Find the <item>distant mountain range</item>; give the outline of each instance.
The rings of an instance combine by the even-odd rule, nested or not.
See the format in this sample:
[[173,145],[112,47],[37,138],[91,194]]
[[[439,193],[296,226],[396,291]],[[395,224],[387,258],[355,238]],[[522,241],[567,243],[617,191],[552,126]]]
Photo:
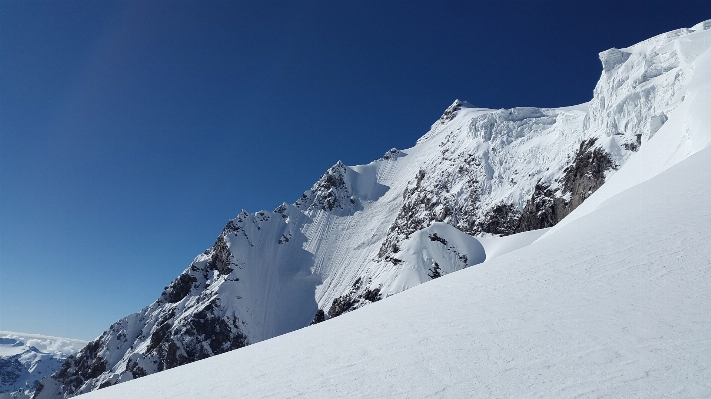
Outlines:
[[68,357],[86,345],[86,341],[4,331],[0,331],[0,399],[18,398],[16,399],[30,398],[34,393],[41,379],[54,373]]

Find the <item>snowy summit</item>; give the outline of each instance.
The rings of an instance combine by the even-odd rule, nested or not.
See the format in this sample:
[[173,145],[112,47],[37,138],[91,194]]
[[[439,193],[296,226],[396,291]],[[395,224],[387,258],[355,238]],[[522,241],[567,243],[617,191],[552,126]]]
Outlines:
[[339,161],[293,204],[284,203],[273,211],[241,212],[227,223],[212,247],[196,257],[150,306],[120,320],[37,385],[35,398],[66,398],[85,393],[91,398],[250,397],[704,397],[711,395],[711,303],[708,299],[710,278],[711,192],[707,183],[711,165],[711,20],[690,28],[664,33],[629,47],[600,52],[601,76],[588,103],[560,108],[486,109],[457,99],[411,149],[392,149],[368,165],[348,166]]

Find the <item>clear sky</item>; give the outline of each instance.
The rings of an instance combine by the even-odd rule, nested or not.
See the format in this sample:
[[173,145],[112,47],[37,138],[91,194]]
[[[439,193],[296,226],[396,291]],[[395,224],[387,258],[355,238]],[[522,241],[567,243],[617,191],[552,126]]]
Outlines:
[[588,102],[602,69],[596,54],[611,47],[624,47],[665,31],[690,26],[711,17],[711,1],[465,1],[404,2],[400,1],[174,1],[123,2],[109,1],[0,1],[0,329],[84,339],[94,339],[114,321],[151,303],[194,257],[212,245],[225,223],[242,209],[252,212],[295,201],[325,170],[339,160],[351,165],[369,163],[392,147],[409,148],[456,98],[482,107],[562,106]]

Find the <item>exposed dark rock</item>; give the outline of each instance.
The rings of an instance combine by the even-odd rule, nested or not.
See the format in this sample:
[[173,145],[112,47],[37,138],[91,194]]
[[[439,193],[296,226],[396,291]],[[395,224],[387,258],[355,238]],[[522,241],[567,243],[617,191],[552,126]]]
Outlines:
[[197,278],[188,274],[183,273],[170,284],[165,290],[164,294],[167,298],[168,302],[173,303],[179,302],[189,294],[192,288],[193,283],[197,282]]
[[398,248],[398,242],[409,237],[413,233],[423,228],[428,227],[431,222],[436,219],[435,212],[436,203],[432,194],[425,190],[421,189],[421,184],[425,176],[425,171],[421,169],[416,175],[414,186],[406,189],[403,194],[405,200],[396,218],[395,222],[391,225],[389,233],[386,239],[381,246],[378,255],[381,258],[385,258],[395,252],[392,250]]
[[287,233],[289,234],[283,234],[281,238],[278,241],[279,245],[280,244],[288,243],[290,240],[292,236],[291,233]]
[[373,289],[366,289],[362,294],[358,295],[363,299],[370,302],[376,302],[383,298],[381,297],[380,292],[380,288],[375,288]]
[[522,214],[511,204],[506,204],[502,203],[495,206],[485,213],[482,221],[477,224],[478,230],[482,232],[503,236],[513,234],[517,229]]
[[558,223],[563,217],[569,213],[567,202],[563,198],[556,196],[554,191],[547,185],[538,183],[535,187],[531,198],[525,205],[520,218],[519,224],[515,232],[521,232],[544,228],[551,227]]
[[554,226],[577,207],[595,191],[605,183],[605,171],[618,168],[609,155],[601,147],[594,147],[596,139],[592,138],[582,142],[571,164],[563,170],[563,175],[558,181],[561,187],[559,192],[555,192],[550,186],[540,183],[536,185],[531,198],[524,207],[516,232],[527,231]]
[[394,264],[395,265],[397,265],[403,262],[402,260],[394,257],[388,256],[387,255],[384,259],[388,262],[390,262]]
[[442,276],[441,269],[438,263],[434,261],[434,266],[428,270],[428,275],[431,279],[435,279],[440,277]]
[[571,211],[577,207],[604,183],[605,179],[605,172],[612,169],[616,169],[617,165],[613,162],[609,154],[599,147],[594,147],[596,140],[594,137],[581,143],[572,164],[565,169],[561,181],[563,188],[563,194],[571,194],[570,202],[572,207]]
[[333,300],[331,307],[329,309],[328,314],[330,318],[336,317],[353,309],[354,309],[357,302],[356,299],[348,294],[343,295]]
[[38,383],[38,384],[34,393],[32,397],[33,399],[37,397],[42,391],[44,389],[44,385],[42,383]]
[[322,309],[318,309],[313,319],[309,325],[313,325],[325,321],[325,313]]
[[242,227],[237,223],[233,220],[229,220],[226,225],[223,229],[221,234],[223,235],[232,234],[242,230]]
[[133,362],[129,361],[126,366],[126,371],[127,371],[131,373],[133,378],[136,379],[146,376],[147,374],[146,370],[139,366],[137,361]]
[[236,319],[231,323],[229,318],[219,316],[217,300],[209,303],[200,311],[187,320],[182,320],[180,325],[172,325],[168,319],[159,325],[151,334],[149,346],[146,352],[156,355],[158,370],[164,370],[183,365],[215,355],[246,346],[248,342],[247,337],[239,330]]
[[442,125],[450,121],[454,118],[464,105],[464,103],[457,99],[453,104],[448,107],[440,118],[439,121]]
[[158,328],[153,331],[150,337],[150,341],[146,351],[147,353],[156,352],[161,344],[167,341],[168,336],[169,337],[171,326],[168,322],[163,322],[165,323],[160,324]]
[[313,186],[310,190],[304,193],[300,199],[295,202],[295,206],[302,209],[320,209],[328,211],[332,211],[335,209],[352,209],[356,199],[352,197],[345,180],[347,172],[347,168],[340,160],[333,167],[329,168]]
[[232,255],[226,242],[223,235],[219,235],[212,249],[212,255],[210,260],[207,264],[208,268],[212,270],[217,270],[221,274],[225,275],[229,274],[234,270],[229,266],[233,265],[232,260]]
[[371,289],[367,287],[362,289],[363,282],[362,278],[358,278],[352,286],[350,291],[343,295],[333,300],[332,304],[327,313],[330,318],[336,317],[342,314],[356,309],[365,305],[366,304],[378,301],[382,298],[380,294],[380,288]]
[[[403,203],[378,252],[378,258],[386,261],[393,257],[393,248],[398,248],[400,242],[409,238],[411,234],[429,226],[434,222],[444,222],[456,227],[466,233],[474,235],[480,232],[477,228],[477,215],[481,192],[480,183],[478,177],[484,173],[485,163],[478,154],[461,154],[455,158],[445,161],[452,164],[452,169],[429,175],[424,170],[420,169],[403,193]],[[453,182],[458,182],[457,192],[451,192]]]
[[[75,356],[70,356],[62,365],[59,370],[52,375],[53,379],[61,383],[64,396],[69,397],[74,396],[81,387],[89,380],[100,376],[106,369],[107,365],[107,361],[97,354],[101,348],[101,339],[109,332],[105,332],[101,337],[89,343]],[[35,391],[35,397],[39,393]]]
[[[485,233],[503,236],[515,233],[554,226],[579,205],[604,183],[606,172],[617,167],[607,153],[596,144],[596,139],[592,138],[581,142],[568,167],[564,169],[562,176],[555,182],[555,188],[542,182],[536,184],[530,199],[520,211],[514,204],[499,203],[487,210],[479,209],[481,188],[478,178],[487,168],[487,157],[466,153],[451,159],[443,152],[443,161],[450,161],[457,169],[451,172],[442,172],[438,175],[427,175],[423,169],[419,171],[403,193],[403,203],[378,252],[378,258],[396,265],[402,262],[394,256],[398,251],[400,242],[409,238],[411,234],[429,226],[434,222],[445,222],[470,235]],[[449,193],[453,181],[461,181],[465,179],[465,185],[455,197]],[[444,114],[451,116],[456,110],[456,105],[449,112]],[[469,260],[463,255],[460,259],[466,264]],[[469,194],[464,197],[460,196],[462,192]],[[441,145],[448,143],[446,137]]]
[[635,137],[635,141],[629,142],[624,142],[622,145],[623,148],[627,150],[635,152],[638,151],[641,146],[641,140],[642,134],[636,134]]
[[288,216],[287,214],[288,206],[286,203],[282,203],[281,205],[276,208],[275,207],[274,213],[280,214],[282,217],[283,218],[287,218]]
[[0,359],[0,384],[5,385],[11,385],[15,383],[21,375],[23,368],[22,363],[15,357]]
[[434,233],[429,235],[429,239],[432,241],[436,241],[441,243],[446,246],[448,245],[447,241],[443,238],[437,235],[437,233]]
[[381,158],[381,160],[387,160],[396,159],[399,157],[404,155],[404,153],[395,148],[392,148],[392,149],[385,153]]

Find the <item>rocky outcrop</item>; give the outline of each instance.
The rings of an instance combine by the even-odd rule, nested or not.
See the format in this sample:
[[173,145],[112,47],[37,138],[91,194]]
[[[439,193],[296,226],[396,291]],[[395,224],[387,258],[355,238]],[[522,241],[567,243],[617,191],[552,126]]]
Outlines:
[[[76,395],[84,384],[88,381],[101,375],[106,369],[107,361],[99,352],[101,348],[101,337],[86,345],[76,356],[71,356],[65,361],[57,372],[52,375],[52,379],[59,383],[61,388],[59,396],[66,397],[70,397]],[[44,391],[44,386],[38,388],[34,397],[41,397],[40,394]]]
[[558,179],[557,190],[548,185],[540,183],[536,184],[533,194],[522,210],[518,226],[514,232],[527,231],[554,226],[576,208],[605,182],[605,173],[618,167],[602,148],[595,146],[596,139],[592,138],[582,142],[570,165],[564,169],[563,176]]
[[381,157],[381,160],[394,160],[400,157],[406,155],[401,151],[400,151],[396,148],[392,148]]
[[444,124],[448,123],[455,118],[457,114],[462,108],[466,104],[458,99],[445,110],[439,120],[439,123]]
[[521,211],[519,210],[512,204],[498,203],[484,213],[483,218],[477,224],[477,231],[500,236],[505,236],[517,232],[520,223],[521,215]]
[[0,358],[0,385],[5,386],[14,386],[22,374],[24,368],[22,364],[19,360],[19,356],[15,357],[5,358]]
[[581,142],[559,177],[550,182],[539,182],[534,185],[531,196],[526,203],[519,207],[511,203],[501,202],[488,206],[480,201],[481,192],[487,188],[476,177],[486,173],[484,160],[473,159],[465,166],[459,166],[459,172],[464,171],[464,184],[469,195],[466,202],[450,194],[450,187],[457,184],[451,175],[439,175],[427,182],[427,172],[421,169],[403,194],[404,202],[378,254],[380,258],[390,262],[397,262],[398,245],[413,233],[429,226],[434,222],[446,222],[471,235],[486,233],[501,236],[553,226],[569,214],[605,182],[606,173],[617,168],[611,157],[597,142],[597,138],[590,138]]
[[377,302],[381,299],[380,288],[371,288],[364,284],[364,280],[362,278],[358,278],[353,284],[350,291],[334,299],[331,305],[326,313],[329,318],[333,318],[345,313],[361,307],[369,303]]
[[355,199],[351,193],[346,181],[346,175],[349,169],[339,160],[335,165],[326,171],[317,182],[313,185],[311,189],[305,192],[300,199],[296,201],[295,206],[301,209],[306,210],[310,209],[330,211],[339,210],[352,210],[356,203]]

